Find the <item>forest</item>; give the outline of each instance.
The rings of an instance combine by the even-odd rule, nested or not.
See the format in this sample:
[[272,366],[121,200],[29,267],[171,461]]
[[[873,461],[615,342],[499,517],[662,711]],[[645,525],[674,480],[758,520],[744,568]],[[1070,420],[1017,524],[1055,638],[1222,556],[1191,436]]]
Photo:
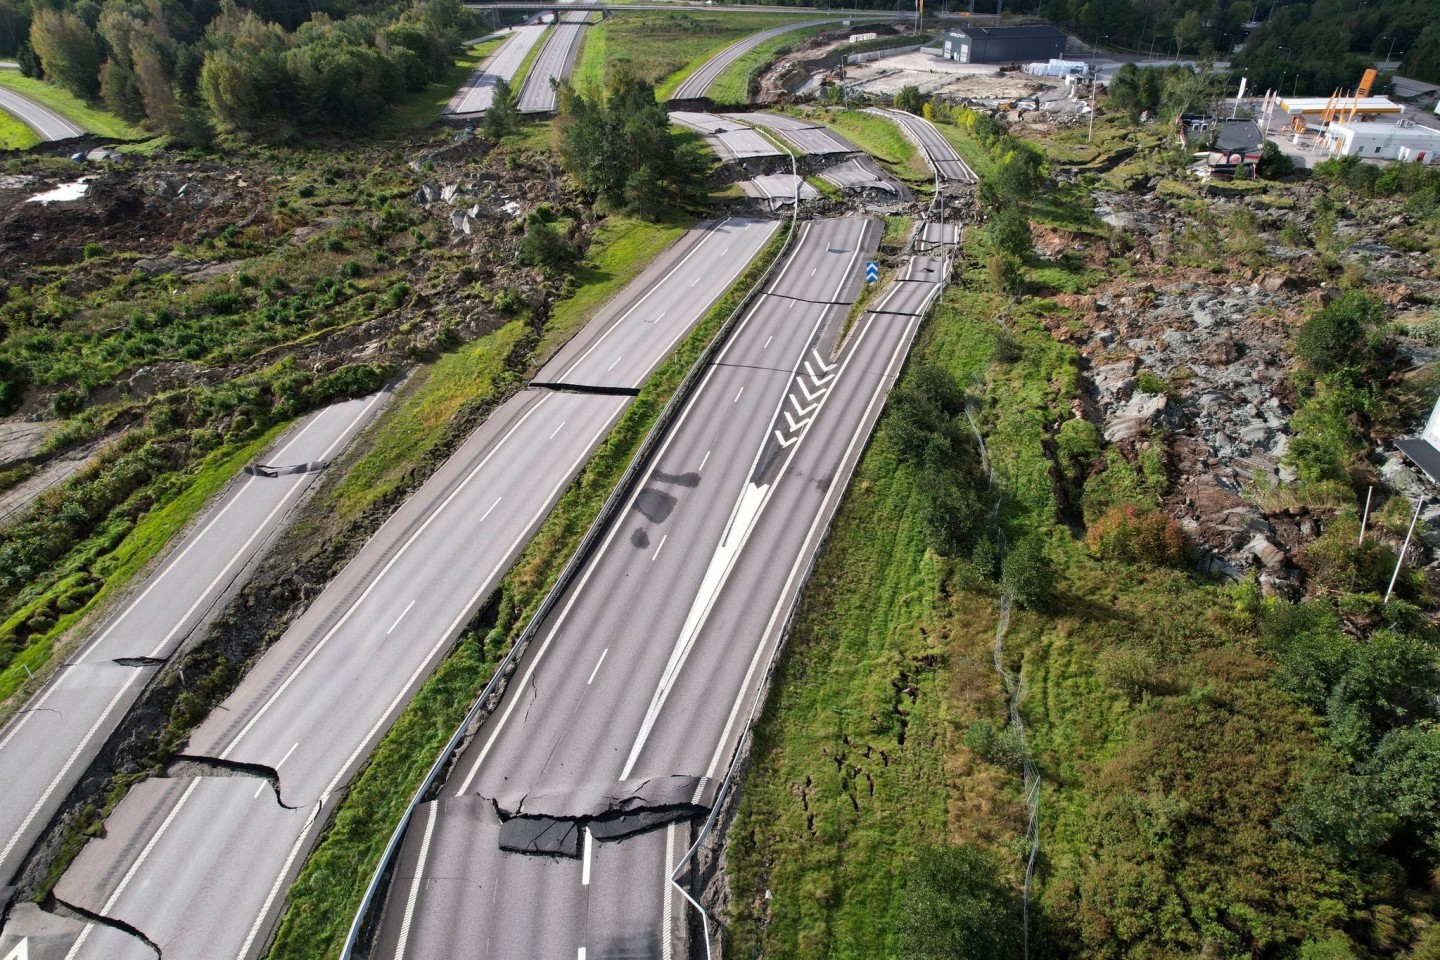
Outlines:
[[0,0],[0,57],[16,57],[24,73],[52,81],[84,100],[101,100],[114,114],[196,146],[205,146],[217,128],[279,135],[296,127],[320,127],[342,131],[363,131],[401,94],[422,89],[449,70],[471,17],[457,0],[418,0],[413,4],[318,0],[303,8],[265,0],[240,4],[230,0],[127,0],[32,3],[27,0]]

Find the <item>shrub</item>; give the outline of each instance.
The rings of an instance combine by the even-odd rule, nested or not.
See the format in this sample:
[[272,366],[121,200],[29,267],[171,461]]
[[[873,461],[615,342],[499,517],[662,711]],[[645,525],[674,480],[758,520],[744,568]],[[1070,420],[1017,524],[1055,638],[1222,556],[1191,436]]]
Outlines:
[[915,960],[1013,960],[1021,955],[1019,896],[1004,880],[1001,869],[979,848],[969,845],[942,845],[922,851],[907,876],[898,931],[900,955]]
[[1187,534],[1174,519],[1157,510],[1144,510],[1133,504],[1122,504],[1108,509],[1090,528],[1086,537],[1087,548],[1099,559],[1130,564],[1148,564],[1156,566],[1187,567],[1195,555]]
[[1041,539],[1032,535],[1023,538],[1007,552],[1002,563],[1001,576],[1002,584],[1011,592],[1014,602],[1023,608],[1040,610],[1048,607],[1053,596],[1056,574]]
[[1372,330],[1384,320],[1385,306],[1377,297],[1352,289],[1312,315],[1305,323],[1296,339],[1295,354],[1312,374],[1321,375],[1341,371],[1359,371],[1370,365],[1376,358],[1378,345],[1373,341]]

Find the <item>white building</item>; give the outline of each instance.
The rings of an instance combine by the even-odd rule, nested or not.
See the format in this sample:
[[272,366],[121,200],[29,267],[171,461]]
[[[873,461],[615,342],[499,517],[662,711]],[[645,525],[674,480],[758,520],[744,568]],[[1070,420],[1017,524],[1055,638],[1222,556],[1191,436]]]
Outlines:
[[1331,122],[1324,134],[1324,144],[1331,156],[1356,156],[1368,159],[1388,159],[1430,164],[1440,162],[1440,132],[1408,121],[1393,123],[1375,121]]

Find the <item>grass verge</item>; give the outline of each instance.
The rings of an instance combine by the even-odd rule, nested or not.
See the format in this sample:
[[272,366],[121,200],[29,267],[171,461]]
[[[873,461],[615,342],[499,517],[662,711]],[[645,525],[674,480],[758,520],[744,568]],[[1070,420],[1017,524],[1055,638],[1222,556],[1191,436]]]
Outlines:
[[[44,669],[71,629],[93,613],[101,610],[190,523],[197,513],[236,476],[240,469],[273,442],[289,424],[280,424],[249,443],[215,451],[198,464],[191,477],[176,496],[167,503],[146,513],[105,562],[103,570],[97,564],[97,572],[104,575],[105,583],[87,603],[62,617],[40,637],[32,639],[0,675],[0,721],[6,720],[24,699],[11,697],[24,686],[35,688],[47,673]],[[24,622],[35,608],[46,605],[56,591],[63,593],[69,588],[68,580],[61,580],[54,588],[14,614],[12,622]],[[27,684],[33,672],[36,680]]]
[[556,305],[547,324],[546,332],[538,355],[547,358],[567,342],[602,305],[618,293],[654,259],[694,225],[694,219],[683,217],[653,223],[619,215],[609,218],[597,231],[585,261],[574,277],[579,285],[574,295]]
[[834,29],[829,25],[818,25],[782,34],[769,39],[739,58],[717,77],[709,89],[708,96],[716,105],[731,104],[737,105],[749,103],[749,85],[753,76],[784,49],[827,29]]
[[423,90],[405,95],[389,108],[376,125],[376,131],[387,132],[425,128],[437,122],[448,103],[463,84],[494,52],[504,38],[498,38],[469,47],[454,63],[443,80],[429,85]]
[[41,142],[39,137],[34,130],[14,116],[0,109],[0,149],[11,150],[20,150],[27,149]]
[[854,142],[902,180],[912,183],[933,183],[934,176],[918,148],[904,135],[896,124],[884,117],[855,110],[822,111],[816,118]]
[[269,960],[308,960],[336,956],[390,835],[418,785],[503,654],[523,630],[580,541],[671,395],[721,326],[778,251],[784,236],[779,234],[726,296],[716,305],[644,387],[574,483],[567,490],[492,598],[498,619],[482,638],[475,633],[465,635],[393,726],[345,794],[332,823],[292,887]]
[[534,63],[545,45],[551,38],[555,30],[555,26],[548,27],[538,40],[534,43],[517,69],[509,83],[517,98]]
[[66,91],[45,82],[21,75],[18,71],[0,70],[0,85],[20,93],[60,114],[89,131],[103,136],[127,140],[146,140],[150,135],[140,128],[130,124],[101,109],[93,107]]

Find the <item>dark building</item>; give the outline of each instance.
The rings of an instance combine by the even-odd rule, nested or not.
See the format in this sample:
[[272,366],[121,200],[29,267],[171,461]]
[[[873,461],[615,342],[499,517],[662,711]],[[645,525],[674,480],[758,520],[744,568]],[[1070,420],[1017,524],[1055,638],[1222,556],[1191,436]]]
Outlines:
[[943,39],[944,56],[948,59],[971,63],[1015,63],[1045,61],[1063,57],[1067,39],[1065,32],[1049,25],[1032,25],[1028,26],[985,28],[976,27],[947,32]]

